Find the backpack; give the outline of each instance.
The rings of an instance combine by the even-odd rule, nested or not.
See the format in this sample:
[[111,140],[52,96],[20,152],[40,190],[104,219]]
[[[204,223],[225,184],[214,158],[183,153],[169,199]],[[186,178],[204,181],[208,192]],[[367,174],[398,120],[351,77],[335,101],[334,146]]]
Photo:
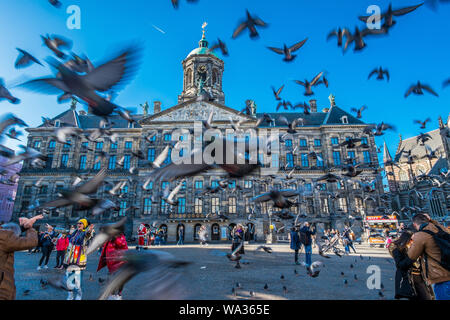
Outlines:
[[304,232],[300,231],[299,234],[300,238],[300,242],[304,245],[309,245],[310,243],[309,244],[309,239],[306,233],[307,232]]
[[437,233],[432,232],[428,230],[421,230],[421,232],[424,232],[432,236],[436,244],[439,248],[441,252],[441,260],[439,263],[442,267],[449,271],[450,271],[450,234],[441,229],[439,226],[435,225],[438,229]]

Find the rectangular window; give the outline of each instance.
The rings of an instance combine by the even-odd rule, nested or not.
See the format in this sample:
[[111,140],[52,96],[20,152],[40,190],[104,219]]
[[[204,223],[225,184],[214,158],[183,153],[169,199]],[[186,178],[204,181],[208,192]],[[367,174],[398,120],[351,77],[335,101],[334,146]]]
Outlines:
[[120,193],[123,194],[127,194],[129,189],[128,185],[125,184],[120,190]]
[[60,167],[63,168],[67,168],[68,162],[68,154],[63,154],[61,157],[61,162]]
[[279,168],[279,154],[277,153],[273,153],[272,156],[272,167],[275,168]]
[[361,144],[366,145],[368,145],[368,141],[367,137],[362,137],[361,140]]
[[194,203],[194,213],[197,214],[202,214],[203,210],[203,202],[201,198],[195,198]]
[[161,212],[164,213],[165,213],[166,209],[166,201],[163,199],[162,198],[160,202]]
[[342,211],[347,212],[347,199],[345,198],[339,198],[338,201],[338,205],[340,210]]
[[356,160],[355,151],[348,151],[348,158],[351,159],[352,159],[352,162],[354,166],[356,164]]
[[42,185],[39,190],[39,194],[47,194],[48,190],[48,186],[46,185]]
[[82,141],[81,146],[83,149],[88,149],[89,145],[89,142],[83,142]]
[[149,148],[148,151],[147,156],[147,160],[153,162],[155,161],[155,149],[153,148]]
[[116,167],[116,157],[117,156],[113,155],[109,157],[108,168],[110,170],[114,170]]
[[285,146],[288,147],[292,147],[292,140],[290,139],[286,139],[285,142]]
[[151,198],[144,198],[144,203],[143,214],[147,214],[145,215],[151,214],[151,210],[152,204]]
[[228,188],[231,189],[235,189],[236,187],[236,180],[229,180],[228,183]]
[[52,168],[53,158],[54,158],[53,154],[49,154],[48,156],[47,154],[46,167],[47,168]]
[[308,154],[304,153],[302,154],[301,155],[301,163],[302,167],[309,167],[309,163]]
[[307,140],[305,139],[300,139],[299,143],[300,145],[300,147],[307,147]]
[[166,133],[165,135],[164,133],[164,141],[168,142],[172,140],[171,134],[170,133]]
[[131,160],[131,156],[129,155],[125,155],[124,158],[124,163],[123,168],[128,170],[129,168],[130,170]]
[[202,189],[203,187],[203,182],[202,180],[198,180],[196,181],[195,182],[195,189]]
[[178,198],[178,202],[177,213],[180,214],[185,214],[186,212],[186,198],[182,197],[183,198]]
[[133,142],[131,141],[126,141],[125,144],[125,149],[132,149]]
[[364,163],[368,164],[372,163],[371,162],[370,152],[368,151],[363,151],[363,153]]
[[231,214],[236,214],[236,198],[234,197],[230,197],[228,201],[228,213]]
[[87,162],[87,158],[86,155],[82,155],[81,157],[80,155],[80,159],[79,168],[81,170],[85,170],[87,165],[86,162]]
[[212,180],[211,183],[211,188],[215,188],[219,186],[218,180]]
[[293,168],[294,166],[294,158],[292,153],[287,153],[286,156],[286,166],[289,168]]
[[324,165],[323,157],[322,153],[318,153],[317,155],[316,166],[319,167],[323,167]]
[[331,140],[331,144],[334,145],[338,145],[339,143],[339,139],[336,137],[332,137]]
[[56,141],[55,140],[51,140],[49,143],[48,148],[51,149],[55,149],[56,143]]
[[97,142],[96,145],[96,150],[102,150],[103,148],[103,142]]
[[215,214],[219,212],[220,208],[220,199],[218,197],[215,197],[211,198],[211,213]]
[[39,150],[41,146],[41,142],[40,140],[36,140],[35,142],[34,140],[33,148],[37,150]]
[[253,181],[251,180],[245,180],[244,183],[244,188],[249,189],[253,187]]
[[338,151],[333,151],[333,159],[334,165],[341,165],[341,161],[340,152]]
[[165,159],[163,163],[167,165],[171,163],[171,155],[172,149],[169,148],[168,150],[168,154],[166,159]]
[[314,139],[314,144],[316,147],[320,147],[321,145],[321,139]]
[[31,193],[32,187],[30,186],[25,186],[24,189],[23,193],[26,195],[30,195]]
[[118,144],[116,143],[111,142],[110,147],[111,150],[116,150],[118,148]]
[[125,216],[127,207],[127,201],[120,201],[120,205],[119,216]]
[[71,147],[71,140],[67,140],[65,144],[63,145],[63,149],[70,149]]
[[101,168],[101,160],[100,156],[95,156],[94,160],[94,164],[93,169],[96,170],[100,170]]
[[326,191],[327,189],[327,185],[326,183],[323,183],[318,185],[319,186],[319,190],[322,191]]

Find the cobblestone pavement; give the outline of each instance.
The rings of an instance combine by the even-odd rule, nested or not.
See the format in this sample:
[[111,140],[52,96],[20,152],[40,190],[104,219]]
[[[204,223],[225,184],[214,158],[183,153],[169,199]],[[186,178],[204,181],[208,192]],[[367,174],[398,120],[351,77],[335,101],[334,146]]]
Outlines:
[[[380,299],[379,290],[375,289],[369,290],[366,283],[369,276],[366,269],[371,265],[377,265],[381,270],[381,281],[384,286],[383,293],[386,299],[393,299],[395,267],[386,249],[380,248],[370,248],[366,245],[356,245],[357,254],[341,257],[331,254],[329,260],[317,255],[317,250],[313,249],[313,261],[322,261],[325,265],[317,278],[312,278],[307,275],[304,266],[294,264],[294,256],[287,243],[270,245],[275,251],[271,254],[255,250],[259,244],[246,244],[244,258],[249,264],[243,264],[241,269],[234,269],[235,263],[229,261],[226,257],[212,254],[219,251],[229,252],[230,246],[223,244],[213,244],[203,247],[197,244],[179,246],[169,245],[150,248],[153,250],[161,250],[171,253],[179,259],[191,262],[184,273],[183,280],[185,291],[183,297],[187,299],[200,300],[257,299],[315,299],[367,300]],[[24,300],[61,300],[66,298],[66,293],[50,287],[41,289],[40,279],[62,277],[65,272],[53,269],[57,252],[53,251],[50,260],[49,269],[37,271],[36,269],[41,253],[33,254],[18,252],[15,256],[17,299]],[[96,272],[99,256],[95,253],[88,257],[88,264],[83,276],[83,299],[93,300],[98,298],[104,284],[99,283],[98,278],[107,279],[107,269]],[[139,299],[142,285],[147,279],[142,273],[126,284],[123,294],[123,299]],[[238,281],[241,286],[235,297],[232,293],[232,288]],[[256,295],[250,298],[249,291],[253,291]],[[303,252],[300,256],[300,261],[305,261]],[[30,290],[29,294],[24,295],[24,290]],[[263,290],[266,283],[269,290]],[[287,289],[287,294],[283,289],[284,285]],[[358,280],[353,280],[356,273]],[[349,282],[344,285],[344,278]],[[280,278],[284,274],[284,281]],[[362,253],[363,259],[359,258]]]

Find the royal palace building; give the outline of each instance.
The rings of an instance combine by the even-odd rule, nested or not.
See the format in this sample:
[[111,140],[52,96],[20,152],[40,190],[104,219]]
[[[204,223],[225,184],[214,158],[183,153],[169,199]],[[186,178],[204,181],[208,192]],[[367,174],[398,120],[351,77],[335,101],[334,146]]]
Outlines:
[[[112,200],[117,206],[117,210],[110,209],[97,216],[88,211],[80,211],[73,206],[50,210],[42,222],[66,228],[82,216],[94,223],[106,223],[127,216],[127,236],[136,235],[139,224],[146,223],[167,229],[168,242],[176,242],[179,226],[185,226],[185,242],[196,241],[198,228],[205,224],[211,241],[227,240],[229,227],[239,223],[248,227],[247,238],[265,240],[272,224],[279,229],[285,223],[287,234],[292,220],[284,220],[276,215],[277,210],[271,210],[271,202],[254,205],[252,198],[273,188],[302,190],[302,195],[295,199],[298,203],[290,209],[294,217],[300,213],[323,228],[341,228],[351,220],[355,231],[361,231],[363,217],[377,213],[383,189],[374,137],[363,133],[365,124],[336,105],[334,97],[330,94],[330,106],[319,108],[315,100],[310,100],[311,114],[284,112],[267,114],[275,120],[264,122],[255,130],[269,132],[277,130],[283,137],[279,144],[279,150],[270,154],[269,164],[279,169],[273,176],[262,176],[259,170],[240,179],[230,178],[226,187],[215,193],[207,192],[228,176],[222,169],[215,169],[187,178],[177,197],[177,206],[171,206],[158,196],[169,185],[172,190],[179,181],[145,182],[152,169],[150,165],[166,146],[173,146],[173,129],[192,129],[195,123],[206,120],[213,113],[211,126],[218,127],[225,137],[232,128],[230,119],[242,129],[253,128],[261,116],[254,101],[247,101],[250,110],[246,114],[225,105],[225,94],[222,89],[223,62],[215,53],[208,50],[208,43],[204,35],[198,46],[183,61],[183,89],[175,106],[162,110],[160,101],[154,102],[152,113],[148,104],[143,104],[143,114],[133,116],[134,122],[129,122],[118,115],[110,117],[115,143],[105,136],[88,140],[88,136],[101,126],[101,118],[77,109],[76,103],[72,103],[69,109],[36,128],[28,128],[28,146],[36,149],[46,155],[48,160],[43,168],[35,168],[26,160],[21,171],[14,209],[15,219],[28,209],[57,198],[58,190],[70,189],[77,176],[86,181],[103,168],[107,169],[106,183],[99,188],[95,198]],[[333,183],[314,180],[330,172],[339,175],[349,162],[358,163],[362,173],[355,178]],[[56,143],[55,128],[66,126],[81,128],[84,134],[72,137],[66,144]],[[278,119],[284,115],[289,122],[300,117],[304,120],[296,135],[284,135],[289,128]],[[352,148],[340,145],[349,138],[358,138],[362,141]],[[108,193],[118,182],[124,182],[116,194]],[[170,164],[170,155],[163,165]],[[290,180],[285,178],[291,172]]]

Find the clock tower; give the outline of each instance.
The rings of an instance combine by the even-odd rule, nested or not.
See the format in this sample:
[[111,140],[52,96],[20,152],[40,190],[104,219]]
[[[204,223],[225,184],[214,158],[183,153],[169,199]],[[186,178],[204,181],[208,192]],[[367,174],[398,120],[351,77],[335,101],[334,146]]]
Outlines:
[[205,99],[225,105],[225,97],[222,88],[222,77],[224,69],[224,62],[219,58],[215,52],[210,51],[208,47],[209,43],[206,39],[205,33],[206,23],[202,25],[203,31],[202,39],[199,42],[199,47],[190,52],[186,59],[182,61],[184,75],[183,80],[183,91],[178,97],[178,103],[182,103],[189,100],[195,99],[200,96]]

